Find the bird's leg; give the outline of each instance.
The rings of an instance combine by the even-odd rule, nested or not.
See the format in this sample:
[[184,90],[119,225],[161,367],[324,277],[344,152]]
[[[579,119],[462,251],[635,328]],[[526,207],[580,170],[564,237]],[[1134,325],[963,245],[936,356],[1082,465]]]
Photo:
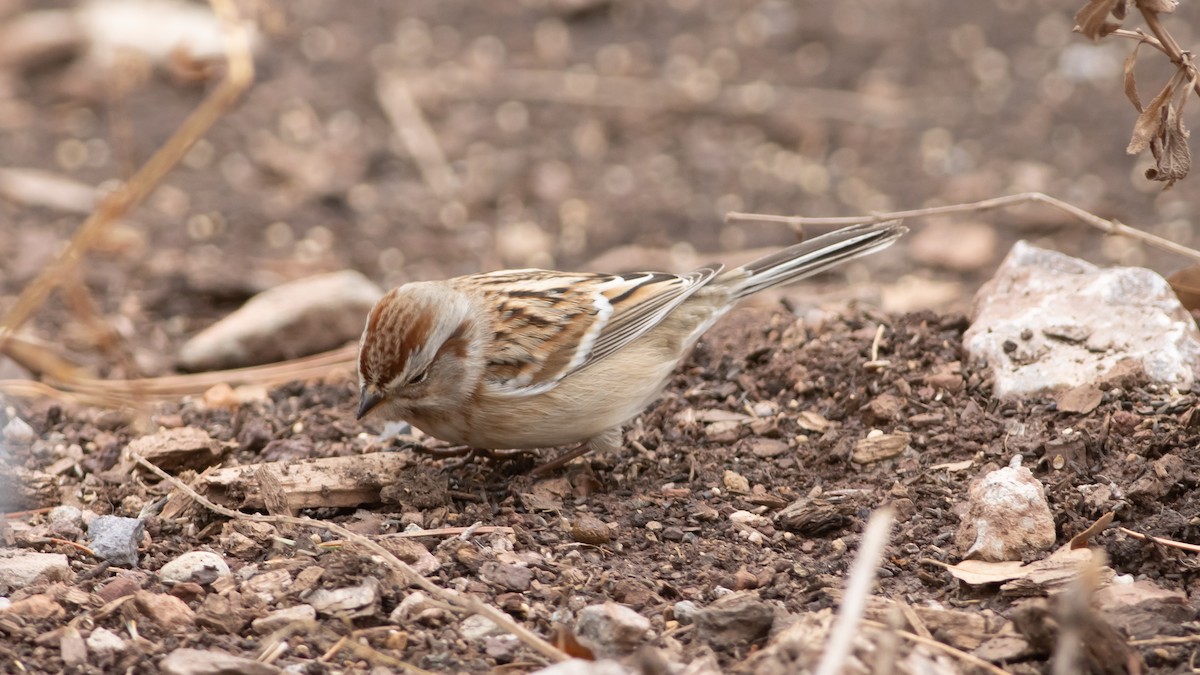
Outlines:
[[622,436],[620,426],[609,429],[594,437],[582,443],[578,446],[546,462],[532,470],[531,474],[537,476],[545,475],[558,469],[575,459],[593,451],[601,452],[618,450],[621,444]]

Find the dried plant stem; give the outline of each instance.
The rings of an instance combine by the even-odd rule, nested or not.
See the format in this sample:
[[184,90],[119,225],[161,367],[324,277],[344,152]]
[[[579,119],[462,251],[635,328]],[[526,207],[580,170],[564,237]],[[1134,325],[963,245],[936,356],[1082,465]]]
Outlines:
[[280,525],[284,524],[325,530],[359,546],[376,556],[406,579],[409,584],[416,586],[446,603],[465,615],[480,614],[514,635],[525,644],[553,662],[565,661],[569,658],[564,652],[523,626],[514,622],[509,615],[467,594],[459,594],[436,585],[375,541],[334,523],[295,516],[247,514],[220,506],[201,495],[182,481],[147,460],[131,448],[127,448],[131,458],[169,484],[209,510],[231,519]]
[[894,519],[894,512],[889,506],[875,510],[867,522],[858,553],[852,565],[846,585],[846,590],[822,658],[815,671],[816,675],[836,675],[842,672],[862,622],[869,597],[874,586],[879,565],[890,534],[890,529]]
[[436,134],[429,125],[420,107],[414,98],[406,80],[398,76],[380,77],[376,95],[394,129],[418,167],[431,192],[439,198],[449,198],[457,189],[460,182],[447,160]]
[[1148,541],[1165,546],[1196,553],[1200,553],[1200,545],[1192,544],[1148,535],[1141,533],[1122,527],[1117,527],[1118,531],[1137,539]]
[[976,202],[849,217],[806,217],[734,212],[726,213],[726,222],[766,222],[783,223],[798,229],[806,225],[842,226],[863,223],[875,223],[895,219],[909,219],[951,214],[980,212],[1030,203],[1044,204],[1064,212],[1083,222],[1109,234],[1127,237],[1157,248],[1200,262],[1200,251],[1132,227],[1115,220],[1104,219],[1078,207],[1040,192],[1027,192],[984,200]]
[[171,138],[127,181],[106,195],[75,233],[65,250],[26,287],[0,323],[0,353],[4,353],[9,339],[34,313],[58,286],[68,280],[71,273],[114,221],[141,203],[190,149],[229,109],[250,84],[254,74],[248,34],[241,21],[233,0],[209,0],[214,12],[224,25],[227,50],[227,71],[225,77],[199,107],[190,114]]
[[927,638],[905,630],[897,630],[884,623],[867,619],[862,620],[863,626],[881,630],[894,630],[896,634],[911,642],[932,648],[973,666],[984,670],[995,675],[1009,675],[1006,671],[983,659],[931,638]]

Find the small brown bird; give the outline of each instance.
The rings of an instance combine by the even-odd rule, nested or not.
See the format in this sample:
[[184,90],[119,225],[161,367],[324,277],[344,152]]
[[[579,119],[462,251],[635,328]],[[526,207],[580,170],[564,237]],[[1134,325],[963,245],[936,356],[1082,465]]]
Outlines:
[[729,271],[713,264],[682,275],[652,272],[622,275],[524,269],[469,275],[441,281],[412,282],[391,290],[372,308],[360,341],[358,369],[361,391],[358,418],[376,410],[386,418],[406,421],[435,438],[481,450],[550,448],[581,442],[580,446],[538,469],[543,473],[591,450],[618,450],[623,426],[657,398],[679,361],[714,322],[739,300],[761,290],[800,279],[886,247],[908,230],[897,221],[851,226],[798,244]]

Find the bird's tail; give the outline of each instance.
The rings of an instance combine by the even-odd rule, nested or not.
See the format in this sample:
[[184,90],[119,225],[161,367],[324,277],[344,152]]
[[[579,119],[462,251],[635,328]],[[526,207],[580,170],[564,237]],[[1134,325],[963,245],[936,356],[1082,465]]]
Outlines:
[[899,220],[850,226],[794,245],[749,263],[731,272],[743,277],[742,281],[734,286],[733,293],[735,298],[741,298],[771,287],[793,282],[828,269],[852,259],[878,251],[890,245],[908,230]]

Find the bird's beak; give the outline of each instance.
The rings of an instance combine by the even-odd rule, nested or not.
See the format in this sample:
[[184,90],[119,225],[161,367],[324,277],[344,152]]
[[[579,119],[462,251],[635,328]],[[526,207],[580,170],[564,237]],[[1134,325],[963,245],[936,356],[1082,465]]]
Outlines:
[[360,393],[360,402],[357,414],[357,419],[361,420],[365,416],[382,402],[383,398],[382,394],[370,392],[364,387]]

